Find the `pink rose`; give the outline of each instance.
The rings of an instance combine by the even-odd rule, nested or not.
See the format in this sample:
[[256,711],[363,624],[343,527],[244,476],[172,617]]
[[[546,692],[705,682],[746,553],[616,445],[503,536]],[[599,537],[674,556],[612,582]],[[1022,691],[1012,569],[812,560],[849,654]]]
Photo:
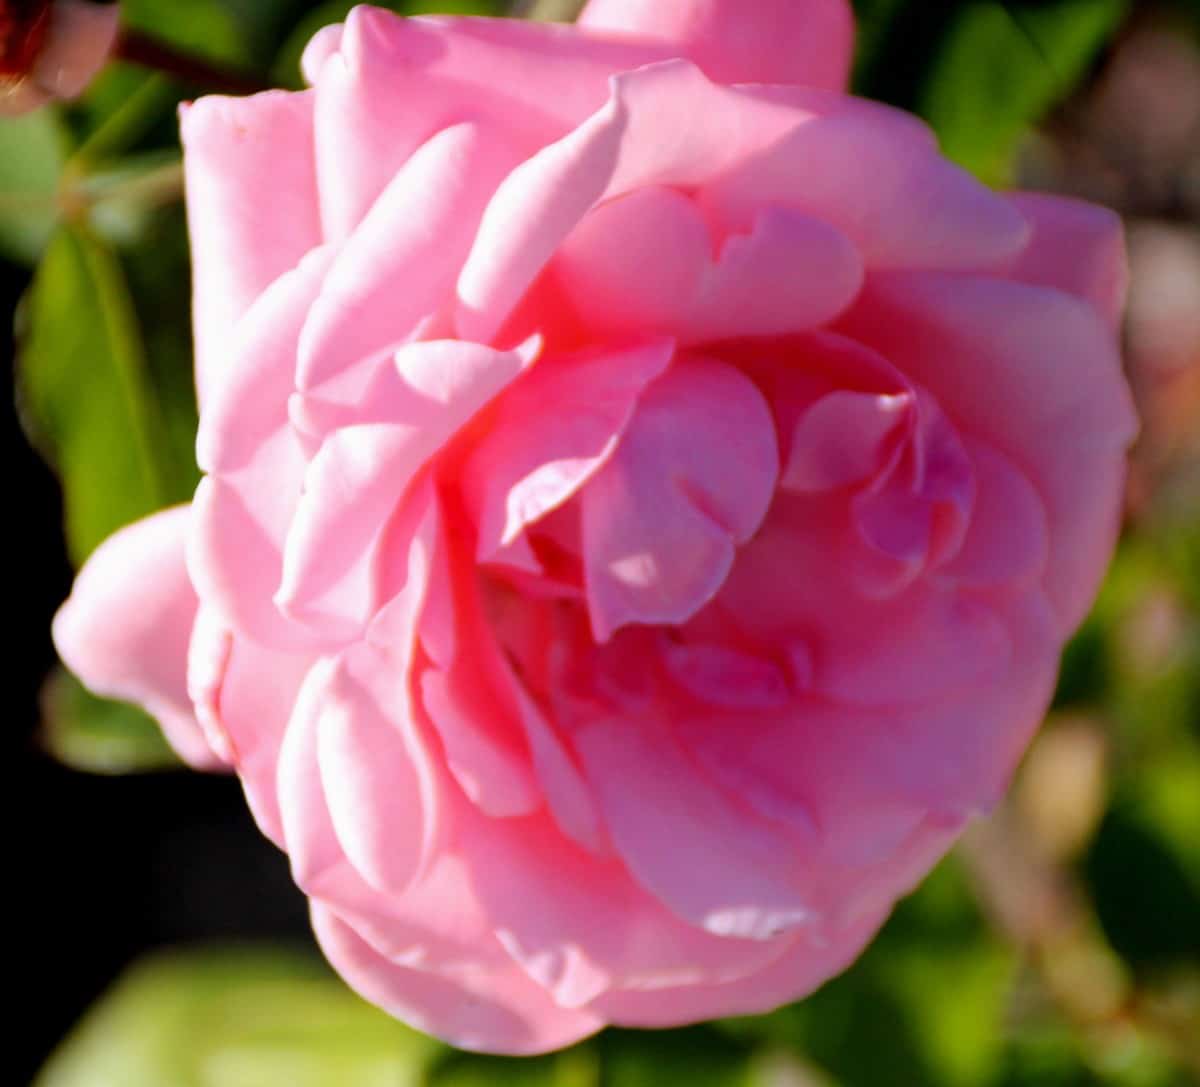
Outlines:
[[103,66],[115,42],[118,29],[118,5],[112,0],[0,0],[0,116],[21,115],[55,100],[74,98],[82,92]]
[[973,815],[994,803],[1050,700],[1061,646],[1088,608],[1113,546],[1133,417],[1114,336],[1125,280],[1119,221],[1107,211],[1045,196],[997,196],[940,157],[930,133],[912,117],[844,95],[852,26],[843,0],[594,0],[576,28],[456,18],[403,19],[365,6],[315,37],[303,61],[312,90],[197,102],[182,115],[194,253],[202,483],[193,503],[123,530],[92,558],[55,625],[62,656],[95,689],[146,704],[191,761],[232,763],[265,832],[288,853],[325,952],[354,988],[399,1017],[464,1047],[523,1054],[563,1046],[609,1023],[661,1027],[794,1001],[846,966]]

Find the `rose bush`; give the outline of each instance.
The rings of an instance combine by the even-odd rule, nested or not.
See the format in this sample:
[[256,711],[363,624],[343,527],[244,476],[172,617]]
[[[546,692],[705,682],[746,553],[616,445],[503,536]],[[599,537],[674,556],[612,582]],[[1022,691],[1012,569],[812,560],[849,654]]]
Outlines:
[[118,35],[119,8],[115,0],[0,0],[0,115],[20,115],[59,99],[70,99],[82,93],[106,61]]
[[653,1027],[769,1008],[801,996],[848,964],[974,814],[994,803],[1050,699],[1062,644],[1087,610],[1113,546],[1133,417],[1115,342],[1125,276],[1119,222],[1108,211],[1049,197],[995,195],[944,159],[916,119],[843,94],[853,29],[843,0],[593,0],[576,27],[395,15],[363,6],[315,38],[303,61],[312,90],[195,102],[182,117],[194,259],[201,485],[193,503],[122,530],[91,558],[55,625],[62,657],[94,689],[146,705],[191,762],[236,768],[261,828],[288,853],[326,954],[354,988],[403,1019],[465,1047],[522,1054],[564,1045],[610,1022]]

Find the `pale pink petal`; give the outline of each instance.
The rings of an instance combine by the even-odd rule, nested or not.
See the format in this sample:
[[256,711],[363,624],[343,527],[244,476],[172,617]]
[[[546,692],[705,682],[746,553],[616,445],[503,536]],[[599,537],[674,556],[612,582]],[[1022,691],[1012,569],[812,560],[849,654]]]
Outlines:
[[778,472],[777,441],[769,409],[756,387],[729,365],[709,360],[681,360],[647,389],[615,455],[580,495],[588,605],[596,637],[603,642],[625,623],[683,623],[720,590],[738,547],[756,531],[770,504]]
[[1126,450],[1136,431],[1136,418],[1115,340],[1096,310],[1063,293],[1000,280],[916,272],[882,275],[870,286],[865,304],[844,324],[847,331],[881,351],[934,396],[961,430],[1006,455],[1032,483],[1045,504],[1050,532],[1050,552],[1045,585],[1067,631],[1081,621],[1110,558],[1122,506]]
[[432,724],[442,741],[447,767],[466,795],[484,814],[496,818],[510,818],[531,813],[541,807],[542,799],[524,751],[515,751],[496,734],[495,718],[504,716],[494,702],[494,694],[478,682],[478,678],[460,664],[448,673],[430,669],[421,677],[421,700]]
[[675,45],[681,54],[695,60],[713,80],[725,83],[797,83],[840,90],[845,87],[853,55],[854,19],[847,0],[756,0],[751,5],[741,0],[590,0],[576,24],[588,30],[660,38]]
[[277,797],[277,771],[279,751],[298,690],[311,664],[311,655],[274,652],[231,632],[211,609],[201,607],[189,646],[188,689],[199,721],[211,745],[234,766],[242,782],[250,808],[261,830],[281,848],[285,847]]
[[477,560],[489,561],[514,542],[523,530],[571,498],[607,462],[633,414],[638,398],[648,383],[662,374],[674,356],[674,343],[663,339],[639,347],[542,360],[509,389],[500,400],[491,427],[464,464],[460,483],[478,528]]
[[198,605],[184,562],[185,539],[191,523],[190,507],[181,506],[152,516],[118,531],[95,551],[77,577],[72,593],[54,619],[53,634],[56,647],[66,665],[96,694],[137,703],[158,720],[172,745],[186,761],[203,768],[220,765],[223,760],[211,749],[195,719],[187,689],[188,646]]
[[323,27],[314,34],[305,47],[300,59],[300,68],[305,81],[312,86],[317,82],[326,61],[340,50],[344,31],[343,23],[335,23]]
[[589,329],[609,335],[647,335],[677,332],[696,304],[706,271],[712,262],[713,240],[692,199],[674,189],[650,186],[632,192],[594,208],[565,239],[552,265],[568,298]]
[[439,790],[431,756],[413,720],[404,664],[371,647],[358,647],[343,657],[324,690],[306,689],[309,696],[318,699],[317,756],[330,817],[341,846],[348,859],[369,884],[388,894],[400,894],[427,871],[438,849],[446,820],[441,810],[446,801]]
[[458,1048],[517,1056],[545,1052],[567,1046],[599,1030],[605,1023],[592,1012],[559,1008],[541,986],[527,977],[515,963],[448,977],[420,971],[387,961],[329,909],[314,903],[313,922],[322,950],[350,985],[364,997],[415,1028],[439,1036]]
[[694,202],[673,189],[648,187],[603,204],[591,211],[564,243],[552,265],[569,299],[589,329],[609,335],[664,333],[694,343],[739,337],[770,336],[801,330],[828,321],[848,305],[862,284],[862,262],[848,240],[823,223],[787,209],[765,210],[749,234],[727,236],[715,258],[713,240]]
[[694,65],[678,59],[615,76],[610,101],[569,135],[532,156],[505,179],[485,212],[476,241],[459,281],[459,328],[467,337],[487,342],[503,325],[522,295],[585,214],[599,203],[650,185],[695,189],[714,220],[727,232],[750,232],[759,213],[772,206],[788,207],[831,225],[857,245],[870,266],[975,266],[1012,256],[1028,241],[1029,227],[1013,206],[940,157],[929,135],[908,116],[817,91],[774,96],[710,83]]
[[803,998],[849,966],[859,956],[887,916],[887,908],[863,917],[847,929],[809,936],[798,934],[791,949],[770,966],[741,980],[714,985],[683,986],[667,990],[640,992],[633,990],[607,993],[592,1002],[589,1008],[617,1026],[652,1028],[673,1027],[708,1019],[766,1013]]
[[504,963],[506,956],[498,944],[470,886],[462,860],[443,850],[424,877],[410,885],[403,894],[384,894],[371,887],[345,856],[329,813],[318,755],[318,729],[322,700],[309,695],[326,687],[337,664],[332,658],[317,664],[300,695],[278,757],[279,812],[295,881],[313,900],[336,910],[382,955],[411,967],[436,973],[478,969],[481,964]]
[[607,991],[629,988],[651,990],[725,981],[758,971],[788,949],[788,940],[752,940],[714,935],[675,917],[633,881],[618,860],[600,860],[563,839],[544,818],[502,823],[477,819],[470,822],[464,837],[464,851],[469,860],[473,883],[504,947],[561,1007],[581,1007]]
[[197,386],[203,402],[214,385],[231,369],[232,332],[239,319],[270,284],[322,242],[316,191],[311,94],[272,91],[246,98],[207,97],[181,109],[181,130],[184,149],[189,226],[193,264]]
[[787,833],[739,807],[737,801],[709,783],[672,737],[668,727],[651,717],[629,720],[601,720],[585,724],[573,738],[616,848],[636,881],[679,917],[718,936],[768,940],[813,920],[811,902]]
[[338,254],[307,321],[301,342],[297,383],[302,390],[310,390],[359,361],[406,340],[421,320],[453,298],[454,284],[471,244],[480,217],[496,186],[519,160],[499,134],[476,123],[462,123],[438,132],[403,164]]
[[233,368],[203,413],[197,442],[200,466],[211,473],[201,484],[194,500],[194,521],[188,544],[188,568],[198,591],[229,627],[265,645],[284,649],[314,644],[314,637],[281,615],[272,600],[282,575],[284,542],[301,493],[308,458],[288,423],[287,396],[293,382],[296,346],[308,309],[319,289],[330,254],[324,251],[279,278],[258,300],[239,325],[234,338]]
[[378,537],[417,475],[446,442],[517,375],[525,364],[524,356],[455,340],[411,344],[397,351],[396,364],[409,393],[404,412],[392,422],[346,426],[327,439],[307,470],[303,493],[288,535],[282,580],[275,600],[284,612],[298,621],[351,636],[370,618],[375,585],[370,563]]
[[1119,329],[1128,288],[1129,273],[1124,241],[1124,230],[1120,217],[1109,209],[1074,199],[1034,193],[1015,193],[1008,197],[1034,229],[1029,245],[1020,253],[1008,273],[1017,280],[1035,285],[1052,287],[1069,292],[1092,304],[1115,330]]
[[572,28],[510,20],[435,18],[403,19],[385,10],[356,6],[345,21],[337,52],[310,66],[317,92],[316,121],[322,214],[329,237],[343,237],[355,227],[398,170],[421,144],[446,127],[470,119],[507,136],[527,152],[564,134],[604,103],[611,74],[670,56],[672,50],[654,42],[608,41],[576,32]]
[[1019,252],[1029,239],[1030,229],[1017,208],[941,156],[927,134],[914,126],[912,117],[880,107],[865,108],[852,99],[837,98],[827,103],[809,96],[808,109],[819,111],[808,122],[794,125],[785,136],[736,161],[702,193],[704,204],[716,221],[728,230],[747,230],[764,207],[786,206],[825,222],[855,242],[868,268],[967,267],[997,263]]

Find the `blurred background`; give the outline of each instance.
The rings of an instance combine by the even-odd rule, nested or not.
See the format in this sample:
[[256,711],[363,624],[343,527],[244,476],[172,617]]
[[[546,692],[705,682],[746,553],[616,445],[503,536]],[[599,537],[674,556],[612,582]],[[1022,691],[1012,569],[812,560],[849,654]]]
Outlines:
[[[16,397],[1,396],[8,505],[10,676],[5,785],[10,892],[19,913],[7,947],[7,989],[19,1008],[6,1048],[7,1082],[53,1087],[380,1087],[492,1084],[627,1087],[687,1081],[695,1087],[1186,1087],[1200,1084],[1200,1],[1187,0],[861,0],[857,91],[920,113],[935,126],[946,153],[989,182],[1076,194],[1118,209],[1127,219],[1133,274],[1125,353],[1144,422],[1130,481],[1125,535],[1104,593],[1067,655],[1055,707],[1006,801],[902,906],[863,960],[808,1001],[769,1016],[664,1033],[611,1032],[561,1056],[522,1062],[463,1056],[411,1033],[353,997],[320,963],[283,858],[255,830],[235,780],[177,771],[153,724],[130,708],[94,700],[55,669],[48,625],[77,564],[116,526],[190,495],[194,482],[187,259],[174,108],[215,84],[200,71],[185,79],[114,62],[78,104],[0,123],[0,334]],[[123,0],[126,25],[240,78],[294,86],[300,47],[316,27],[342,17],[350,3],[303,0]],[[504,13],[503,2],[387,3],[396,10]],[[516,5],[546,17],[570,17],[572,0]]]

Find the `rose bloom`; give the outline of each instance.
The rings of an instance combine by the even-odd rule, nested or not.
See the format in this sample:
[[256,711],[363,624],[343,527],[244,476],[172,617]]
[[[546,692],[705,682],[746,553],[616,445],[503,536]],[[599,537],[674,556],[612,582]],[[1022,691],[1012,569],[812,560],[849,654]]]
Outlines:
[[58,99],[70,99],[80,94],[102,68],[115,42],[118,29],[119,10],[115,0],[0,0],[0,117],[24,114]]
[[1107,211],[1047,196],[997,196],[941,157],[930,132],[912,117],[844,94],[853,27],[843,0],[593,0],[575,27],[457,18],[403,18],[365,6],[316,36],[303,59],[310,91],[200,100],[182,113],[194,262],[202,482],[193,502],[120,531],[88,562],[54,628],[64,660],[97,691],[147,706],[190,762],[233,766],[265,833],[287,852],[325,953],[355,990],[408,1022],[466,1048],[521,1054],[564,1046],[610,1023],[652,1027],[765,1010],[800,997],[846,966],[974,815],[994,804],[1051,698],[1061,646],[1087,610],[1114,544],[1133,417],[1114,336],[1126,274],[1118,220]]

